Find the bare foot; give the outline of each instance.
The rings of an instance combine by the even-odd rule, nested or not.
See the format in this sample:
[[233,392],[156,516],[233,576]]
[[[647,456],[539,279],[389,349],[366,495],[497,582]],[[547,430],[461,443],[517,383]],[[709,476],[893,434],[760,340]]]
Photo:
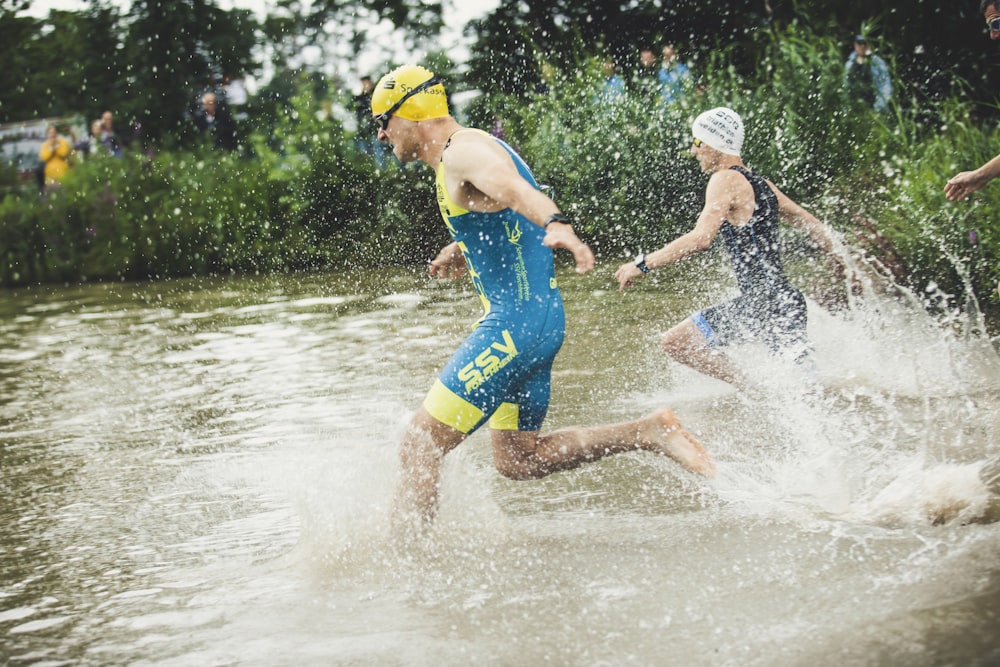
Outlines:
[[676,461],[688,470],[710,478],[715,477],[715,465],[710,455],[693,435],[684,428],[672,410],[666,407],[647,418],[643,436],[643,449],[661,453]]

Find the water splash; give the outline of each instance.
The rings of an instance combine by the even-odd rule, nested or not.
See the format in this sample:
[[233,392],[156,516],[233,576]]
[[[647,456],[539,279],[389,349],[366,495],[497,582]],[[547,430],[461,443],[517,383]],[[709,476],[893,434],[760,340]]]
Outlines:
[[985,519],[990,508],[991,494],[981,474],[987,462],[964,464],[943,463],[928,465],[923,461],[917,460],[908,465],[886,486],[869,501],[858,503],[854,510],[858,519],[888,526],[894,526],[926,522],[935,525],[954,523],[962,524]]
[[399,475],[397,446],[411,413],[385,405],[387,413],[372,417],[381,426],[350,433],[324,434],[319,448],[313,440],[294,456],[284,450],[279,467],[285,471],[271,475],[293,501],[300,525],[300,541],[287,559],[307,566],[325,581],[347,578],[382,580],[405,577],[404,572],[444,560],[450,553],[485,549],[508,534],[507,521],[489,492],[492,469],[475,460],[482,454],[475,438],[447,456],[442,469],[442,489],[439,513],[426,533],[408,540],[393,531],[391,518],[393,498]]
[[[715,444],[722,460],[716,489],[722,499],[762,512],[802,510],[837,520],[886,526],[958,524],[997,520],[998,485],[988,472],[998,456],[995,409],[999,395],[1000,359],[985,333],[984,317],[971,296],[963,310],[934,315],[927,310],[928,301],[897,285],[870,283],[862,296],[838,313],[826,312],[810,301],[810,329],[818,370],[811,378],[793,365],[783,365],[755,350],[740,350],[740,365],[764,387],[757,400],[737,396],[718,418],[739,422],[739,431],[715,433]],[[945,299],[931,285],[928,298]]]

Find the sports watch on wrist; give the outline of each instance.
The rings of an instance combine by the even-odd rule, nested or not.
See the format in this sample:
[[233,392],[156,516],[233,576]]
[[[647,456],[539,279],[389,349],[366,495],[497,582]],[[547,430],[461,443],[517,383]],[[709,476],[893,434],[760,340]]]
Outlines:
[[555,213],[548,216],[543,225],[543,228],[547,229],[547,228],[551,223],[556,222],[572,225],[571,219],[567,216],[561,213]]
[[641,272],[645,274],[650,272],[652,270],[646,265],[645,258],[645,253],[640,253],[635,259],[635,265]]

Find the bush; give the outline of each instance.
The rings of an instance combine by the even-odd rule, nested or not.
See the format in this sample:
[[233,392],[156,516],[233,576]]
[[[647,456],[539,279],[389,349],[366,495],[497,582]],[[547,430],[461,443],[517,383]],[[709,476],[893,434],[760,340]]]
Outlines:
[[[748,165],[774,181],[788,195],[840,231],[861,252],[892,269],[898,279],[922,290],[929,283],[960,297],[972,286],[977,293],[993,295],[998,275],[998,231],[987,212],[996,210],[1000,191],[995,185],[969,206],[948,203],[941,193],[946,179],[958,171],[976,167],[997,152],[997,131],[976,127],[958,89],[952,102],[913,101],[905,82],[897,81],[889,113],[880,114],[845,97],[842,46],[831,38],[795,25],[780,33],[758,32],[764,55],[750,78],[733,67],[740,53],[720,47],[702,64],[696,92],[663,110],[634,93],[613,106],[596,99],[601,76],[596,60],[588,67],[561,74],[549,95],[515,105],[505,96],[484,97],[480,109],[504,109],[509,141],[522,149],[540,180],[554,185],[559,205],[579,219],[582,233],[603,256],[617,260],[642,248],[655,248],[691,228],[701,208],[705,179],[689,155],[691,122],[702,110],[728,105],[742,115],[748,130],[743,152]],[[962,164],[956,161],[956,146],[964,152]]]
[[39,282],[46,278],[41,259],[44,254],[44,243],[38,224],[32,213],[33,207],[25,202],[30,197],[37,199],[37,193],[26,194],[21,190],[5,194],[0,201],[0,270],[5,285],[11,285],[27,282]]
[[1000,193],[995,184],[983,189],[966,202],[948,202],[943,195],[944,182],[960,171],[974,169],[994,156],[1000,143],[1000,133],[993,127],[981,128],[971,119],[971,106],[966,103],[947,101],[935,107],[937,122],[930,127],[903,115],[897,129],[884,137],[884,147],[872,168],[883,175],[879,195],[866,205],[878,221],[878,230],[895,248],[907,269],[907,282],[922,290],[935,285],[951,294],[963,295],[971,288],[977,293],[992,297],[1000,274],[1000,234],[995,219],[1000,206]]
[[443,240],[439,218],[434,206],[433,185],[420,170],[401,169],[393,163],[381,174],[368,156],[355,151],[350,134],[338,123],[321,116],[318,102],[303,88],[283,115],[276,119],[272,134],[251,136],[252,157],[204,148],[193,151],[92,158],[73,167],[61,186],[39,195],[32,189],[21,189],[6,195],[0,204],[0,230],[2,273],[5,286],[29,282],[160,278],[235,272],[248,273],[321,268],[335,265],[380,266],[388,262],[405,263],[425,260]]
[[[844,94],[841,44],[794,25],[782,33],[758,32],[764,57],[750,76],[732,66],[741,54],[721,47],[700,64],[696,90],[668,108],[635,93],[612,105],[597,99],[601,76],[598,59],[579,58],[573,68],[550,80],[551,91],[531,97],[484,95],[471,112],[482,123],[500,115],[510,143],[525,156],[540,182],[551,186],[558,204],[578,221],[579,231],[601,258],[613,261],[663,244],[691,228],[702,205],[705,179],[690,155],[690,123],[698,113],[714,106],[731,106],[747,122],[746,161],[874,259],[891,268],[898,279],[921,289],[932,284],[952,294],[992,294],[1000,269],[1000,233],[990,213],[1000,208],[1000,188],[994,185],[977,194],[974,203],[952,204],[941,193],[947,177],[987,161],[1000,145],[1000,130],[978,127],[960,89],[949,102],[915,102],[905,83],[898,80],[890,115],[855,106]],[[436,208],[432,174],[422,165],[400,166],[394,159],[380,172],[369,157],[354,150],[352,133],[324,114],[311,86],[302,85],[269,127],[251,135],[249,156],[201,150],[89,160],[72,170],[63,187],[40,197],[29,189],[12,189],[0,203],[0,266],[5,284],[54,280],[143,278],[233,272],[261,272],[348,266],[364,269],[388,264],[421,265],[449,240]]]

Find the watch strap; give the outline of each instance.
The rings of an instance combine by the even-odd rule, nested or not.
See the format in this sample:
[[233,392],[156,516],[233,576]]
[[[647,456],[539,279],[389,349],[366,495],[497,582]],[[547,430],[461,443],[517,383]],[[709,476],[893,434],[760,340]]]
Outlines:
[[635,260],[635,265],[641,272],[645,274],[650,272],[652,270],[646,265],[645,258],[645,253],[640,253]]
[[567,216],[561,213],[555,213],[548,216],[548,217],[543,224],[543,227],[547,229],[547,228],[551,223],[556,222],[572,225],[571,219]]

